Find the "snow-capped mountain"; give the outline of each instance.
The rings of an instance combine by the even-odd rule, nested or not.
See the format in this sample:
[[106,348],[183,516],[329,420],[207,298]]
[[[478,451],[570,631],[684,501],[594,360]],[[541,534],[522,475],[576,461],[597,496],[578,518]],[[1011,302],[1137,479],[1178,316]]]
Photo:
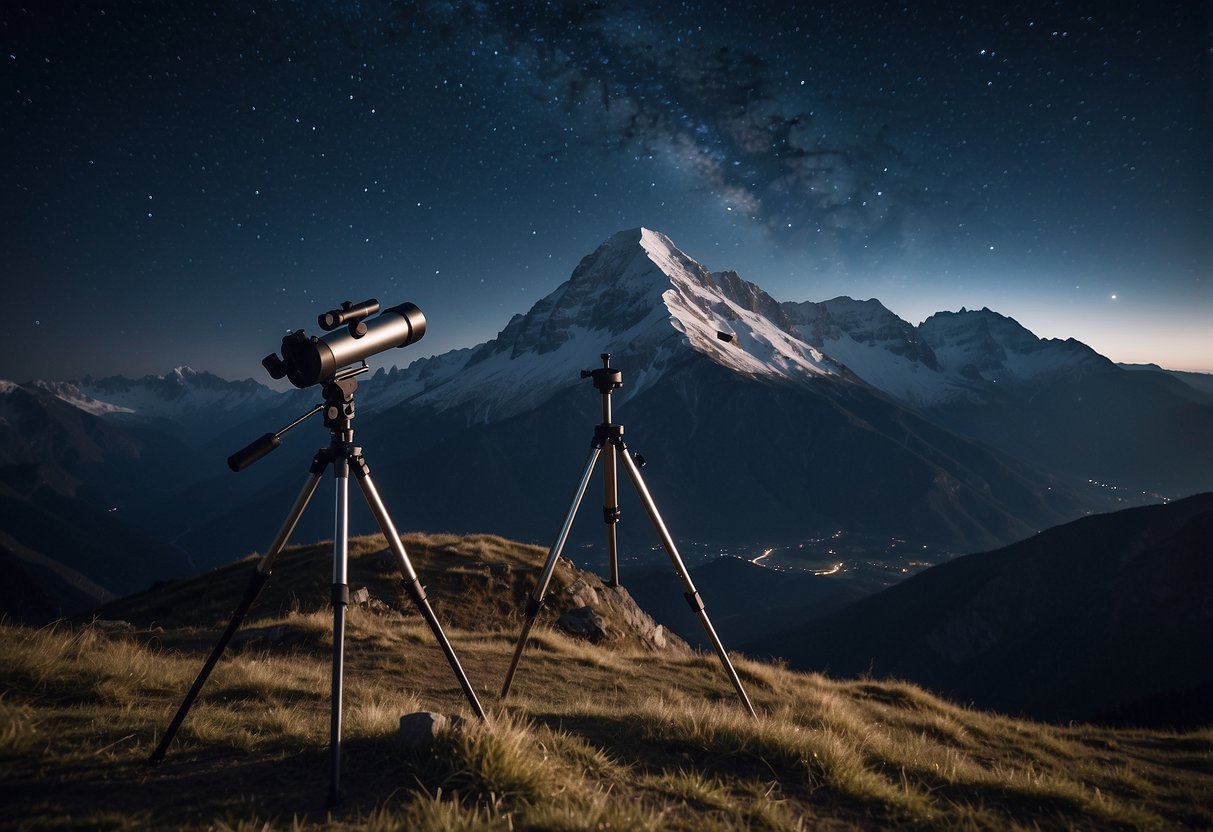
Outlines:
[[1048,374],[1083,367],[1100,370],[1111,368],[1113,363],[1077,340],[1040,339],[1014,320],[985,308],[979,311],[962,310],[958,312],[939,312],[924,321],[917,330],[923,341],[931,347],[941,372],[956,380],[1002,384],[1027,382]]
[[477,420],[501,418],[531,409],[557,389],[571,387],[594,351],[641,359],[641,371],[620,399],[637,395],[658,380],[681,346],[699,352],[725,368],[745,376],[798,382],[814,379],[859,380],[913,407],[986,401],[993,385],[1015,385],[1079,367],[1105,369],[1111,363],[1081,342],[1040,339],[1012,319],[988,310],[938,313],[916,328],[876,301],[840,297],[821,302],[780,302],[732,271],[712,272],[678,249],[664,234],[640,227],[615,234],[578,265],[571,278],[523,314],[515,315],[496,338],[480,346],[414,362],[406,371],[392,371],[374,394],[376,406],[385,407],[405,401],[447,409],[475,400]]
[[30,383],[31,387],[45,392],[75,408],[87,413],[97,416],[113,416],[119,414],[134,414],[134,409],[121,405],[96,399],[84,392],[78,385],[71,382],[36,380]]
[[1171,373],[1148,367],[1125,370],[1077,340],[1040,339],[1013,319],[987,309],[937,313],[916,327],[898,318],[878,302],[838,298],[820,303],[783,304],[803,340],[832,357],[864,381],[959,434],[979,440],[1074,483],[1087,483],[1127,500],[1182,496],[1213,487],[1213,390],[1207,375]]
[[840,297],[822,302],[783,303],[800,339],[818,348],[867,383],[908,404],[928,407],[957,402],[985,403],[991,391],[1033,382],[1046,375],[1083,368],[1101,370],[1111,366],[1111,362],[1077,340],[1040,339],[1013,319],[987,309],[937,313],[916,327],[897,316],[875,299],[863,301]]
[[941,368],[931,347],[913,326],[895,315],[876,300],[858,301],[845,296],[822,302],[785,302],[782,307],[802,340],[819,348],[867,383],[909,404],[919,404],[965,396],[965,388]]
[[7,471],[14,466],[31,465],[56,468],[62,475],[55,477],[53,487],[70,494],[78,483],[64,471],[116,459],[130,459],[139,455],[139,443],[102,419],[88,408],[64,401],[36,386],[25,386],[9,381],[0,381],[0,469]]
[[374,405],[381,407],[407,402],[446,410],[474,401],[474,420],[500,419],[531,409],[555,392],[576,385],[579,370],[591,365],[599,352],[610,352],[621,360],[640,359],[637,369],[620,399],[638,395],[661,377],[681,347],[689,347],[730,370],[746,376],[790,380],[842,375],[842,367],[798,338],[780,305],[762,290],[731,272],[714,274],[679,250],[665,235],[642,227],[615,234],[579,264],[569,280],[537,303],[524,315],[515,315],[495,339],[477,347],[417,361],[405,370],[386,374],[385,391],[375,392]]
[[163,375],[150,375],[134,380],[119,376],[96,379],[87,376],[74,385],[55,385],[51,392],[70,403],[77,396],[85,408],[110,408],[113,414],[125,414],[145,420],[162,419],[181,422],[215,421],[217,416],[243,410],[254,414],[266,405],[279,400],[282,395],[251,379],[229,381],[207,372],[201,372],[185,366]]

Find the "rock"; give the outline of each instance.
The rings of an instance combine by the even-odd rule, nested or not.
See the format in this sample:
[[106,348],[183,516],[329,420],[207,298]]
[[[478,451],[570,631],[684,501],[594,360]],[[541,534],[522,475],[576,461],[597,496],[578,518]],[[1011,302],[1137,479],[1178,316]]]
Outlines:
[[133,635],[136,631],[136,627],[131,623],[124,620],[113,620],[95,619],[89,625],[90,628],[110,637],[115,637]]
[[590,607],[599,604],[600,599],[594,588],[583,578],[579,578],[569,585],[567,592],[578,605],[584,607]]
[[557,619],[556,626],[573,636],[587,639],[594,643],[615,642],[640,644],[654,650],[684,650],[687,646],[678,637],[671,634],[636,604],[626,588],[609,586],[599,576],[583,571],[563,592],[563,596],[579,607]]
[[444,715],[426,711],[422,711],[402,716],[400,720],[399,738],[405,749],[414,752],[425,752],[430,750],[438,733],[445,728],[449,720]]
[[555,623],[559,627],[572,635],[586,638],[595,643],[608,640],[610,636],[604,618],[591,607],[586,605],[560,616]]
[[397,611],[392,607],[384,602],[376,598],[372,598],[369,603],[368,607],[370,611],[380,615],[398,615]]
[[655,622],[632,598],[625,587],[620,586],[606,589],[615,595],[613,607],[621,618],[624,625],[637,632],[641,639],[658,649],[665,649],[669,643],[663,626]]
[[355,604],[361,607],[369,606],[370,602],[370,595],[367,587],[361,587],[352,591],[350,595],[351,603]]

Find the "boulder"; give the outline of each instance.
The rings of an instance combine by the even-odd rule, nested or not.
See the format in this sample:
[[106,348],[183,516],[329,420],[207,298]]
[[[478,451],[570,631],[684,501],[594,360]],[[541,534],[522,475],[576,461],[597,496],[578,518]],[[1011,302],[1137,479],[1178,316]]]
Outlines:
[[400,725],[398,735],[401,743],[407,751],[417,753],[422,753],[430,750],[439,732],[443,730],[449,721],[446,715],[425,711],[405,715],[400,718]]
[[557,619],[556,624],[559,628],[572,635],[589,639],[592,643],[598,643],[610,639],[610,634],[607,629],[605,619],[590,606],[585,605],[562,615]]

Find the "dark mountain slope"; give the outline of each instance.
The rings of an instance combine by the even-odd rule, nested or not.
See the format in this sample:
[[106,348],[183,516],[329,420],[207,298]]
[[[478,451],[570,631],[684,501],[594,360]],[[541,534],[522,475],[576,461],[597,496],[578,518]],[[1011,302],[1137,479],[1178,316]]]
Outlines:
[[[806,572],[773,570],[736,557],[721,557],[691,570],[691,577],[704,602],[713,627],[727,646],[739,645],[785,629],[809,615],[826,615],[863,596],[863,591],[844,582]],[[692,613],[684,598],[682,585],[663,551],[653,551],[633,567],[621,570],[621,581],[640,605],[659,622],[697,648],[707,650],[712,648],[697,617]]]
[[[1094,718],[1161,694],[1191,703],[1200,720],[1213,720],[1213,703],[1206,698],[1213,673],[1213,494],[1202,494],[1171,504],[1137,508],[1075,521],[1000,550],[964,557],[934,568],[812,624],[803,625],[748,649],[785,657],[794,667],[823,670],[842,676],[865,673],[911,679],[957,699],[985,707],[1056,720]],[[1167,720],[1170,715],[1135,712],[1138,721]]]
[[33,625],[41,625],[92,610],[102,603],[114,599],[113,594],[81,574],[44,555],[21,544],[8,535],[0,531],[0,573],[6,577],[0,584],[0,609],[7,621]]
[[930,417],[950,429],[989,444],[1017,458],[1079,481],[1090,479],[1130,489],[1179,497],[1213,487],[1213,403],[1208,396],[1163,373],[1124,371],[1109,362],[1103,365],[1085,365],[1060,371],[1008,389],[987,391],[983,403],[959,402],[926,410]]

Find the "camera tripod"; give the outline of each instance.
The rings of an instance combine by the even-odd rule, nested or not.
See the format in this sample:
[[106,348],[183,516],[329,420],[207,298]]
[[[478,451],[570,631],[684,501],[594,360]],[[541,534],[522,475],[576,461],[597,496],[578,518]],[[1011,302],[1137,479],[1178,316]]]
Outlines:
[[644,461],[638,454],[634,460],[623,439],[624,426],[612,422],[611,394],[622,386],[622,372],[610,366],[610,353],[602,353],[602,368],[581,371],[581,378],[590,378],[601,395],[602,423],[596,426],[589,457],[570,508],[525,610],[525,619],[500,695],[507,696],[530,632],[544,600],[552,576],[596,465],[600,458],[603,462],[605,496],[603,514],[607,529],[608,558],[610,575],[607,586],[620,587],[619,578],[616,525],[620,518],[617,490],[617,461],[621,461],[684,588],[684,595],[692,611],[699,619],[744,707],[754,717],[756,713],[728,656],[706,613],[704,602],[695,587],[639,470]]
[[475,714],[485,720],[485,713],[428,601],[425,591],[411,564],[396,529],[372,481],[361,449],[353,445],[354,394],[358,385],[354,376],[366,370],[366,366],[345,372],[323,385],[324,402],[276,433],[268,433],[228,458],[228,465],[238,472],[278,447],[281,435],[323,408],[325,426],[331,430],[331,445],[318,451],[311,462],[310,475],[267,553],[260,559],[236,611],[148,762],[149,766],[159,763],[208,677],[270,575],[270,571],[314,493],[325,470],[332,464],[336,487],[332,598],[333,630],[330,743],[331,757],[330,805],[340,801],[340,780],[345,616],[350,597],[347,581],[348,549],[348,483],[351,470],[401,570],[405,590],[432,630]]

